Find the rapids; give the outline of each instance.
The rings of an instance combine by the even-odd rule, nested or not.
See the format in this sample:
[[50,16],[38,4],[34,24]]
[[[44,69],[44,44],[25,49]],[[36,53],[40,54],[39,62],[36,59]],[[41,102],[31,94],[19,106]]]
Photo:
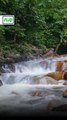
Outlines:
[[[2,68],[6,71],[6,73],[2,73],[0,77],[0,81],[1,79],[3,83],[3,86],[0,87],[0,113],[3,113],[4,111],[4,114],[15,115],[19,114],[26,115],[38,113],[41,113],[41,111],[46,111],[47,106],[50,100],[58,100],[60,101],[59,104],[66,103],[67,103],[67,101],[66,99],[62,97],[62,93],[67,87],[67,86],[63,85],[64,81],[64,80],[57,81],[49,77],[45,77],[44,79],[41,78],[42,76],[47,74],[47,73],[55,71],[55,62],[58,60],[67,60],[67,56],[65,57],[61,57],[57,58],[57,57],[52,58],[52,57],[45,59],[38,59],[32,60],[25,62],[15,63],[15,72],[13,72],[9,69],[7,65],[4,65],[6,66]],[[30,94],[36,91],[42,92],[43,96],[33,96]],[[39,77],[38,81],[37,82],[33,81],[33,77],[34,79],[35,77]],[[47,95],[44,95],[44,93],[47,93]]]

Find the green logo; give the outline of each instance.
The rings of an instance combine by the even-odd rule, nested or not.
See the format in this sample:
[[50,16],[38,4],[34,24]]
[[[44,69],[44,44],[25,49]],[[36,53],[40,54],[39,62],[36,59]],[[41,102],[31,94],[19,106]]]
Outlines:
[[6,25],[14,25],[14,15],[4,15],[3,18],[3,24]]
[[9,23],[13,21],[13,19],[11,18],[4,18],[4,22]]

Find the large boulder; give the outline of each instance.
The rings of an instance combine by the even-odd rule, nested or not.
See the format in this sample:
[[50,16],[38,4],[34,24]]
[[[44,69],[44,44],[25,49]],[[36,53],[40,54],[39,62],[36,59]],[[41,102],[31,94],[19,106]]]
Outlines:
[[4,85],[3,84],[1,80],[0,81],[0,86]]
[[63,75],[65,74],[62,72],[51,72],[46,75],[46,76],[50,77],[58,81],[64,79],[63,77],[65,77]]
[[56,84],[57,85],[58,84],[57,80],[54,79],[48,76],[37,76],[33,77],[33,79],[32,84]]

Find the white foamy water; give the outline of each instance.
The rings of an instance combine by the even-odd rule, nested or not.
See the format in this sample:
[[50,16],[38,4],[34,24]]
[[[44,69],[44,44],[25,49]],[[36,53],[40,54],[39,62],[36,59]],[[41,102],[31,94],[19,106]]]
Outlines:
[[[14,113],[20,112],[18,111],[21,107],[22,111],[24,108],[26,113],[27,110],[31,111],[39,108],[40,110],[44,108],[45,109],[49,101],[55,99],[59,100],[63,103],[67,103],[67,101],[64,97],[64,100],[61,95],[62,95],[63,90],[67,88],[67,85],[66,87],[62,84],[66,81],[63,80],[57,81],[49,77],[46,77],[42,78],[42,76],[47,74],[48,73],[55,71],[55,62],[58,60],[62,60],[62,61],[67,59],[67,57],[63,57],[59,58],[53,58],[45,59],[33,60],[25,62],[17,63],[15,65],[15,70],[14,74],[6,65],[5,69],[7,72],[8,73],[3,73],[0,77],[0,78],[3,82],[3,86],[1,87],[0,88],[0,112],[5,110],[10,111],[11,109]],[[47,93],[48,95],[46,96],[44,95],[40,97],[36,96],[34,97],[30,94],[37,91],[39,91],[46,94]],[[35,81],[36,76],[38,79]],[[21,112],[24,114],[24,111]]]

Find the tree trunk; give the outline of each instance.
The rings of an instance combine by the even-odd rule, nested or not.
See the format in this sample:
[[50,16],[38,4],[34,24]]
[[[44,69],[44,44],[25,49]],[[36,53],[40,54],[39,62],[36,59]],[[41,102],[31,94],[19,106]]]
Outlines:
[[59,48],[62,43],[62,39],[59,44],[57,46],[55,50],[55,52],[56,54]]

